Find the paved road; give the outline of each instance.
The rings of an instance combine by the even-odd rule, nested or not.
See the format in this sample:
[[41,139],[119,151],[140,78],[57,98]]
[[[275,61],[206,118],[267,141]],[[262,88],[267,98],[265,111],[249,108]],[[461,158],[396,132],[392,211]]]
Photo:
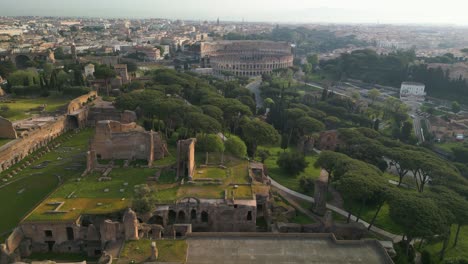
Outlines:
[[[296,198],[301,199],[305,201],[313,203],[314,202],[314,198],[294,191],[287,188],[283,186],[274,180],[270,177],[268,177],[271,181],[271,185],[276,188]],[[391,233],[379,228],[373,225],[370,230],[378,234],[391,240],[396,243],[402,240],[402,236]],[[327,204],[327,209],[328,209],[345,217],[348,217],[348,212],[344,210],[329,204]],[[358,221],[368,227],[370,224],[365,221],[361,219]],[[351,221],[356,221],[357,217],[351,214]]]
[[256,107],[258,108],[262,108],[263,106],[263,99],[261,96],[260,86],[262,82],[262,78],[258,78],[254,81],[246,85],[246,88],[255,94]]

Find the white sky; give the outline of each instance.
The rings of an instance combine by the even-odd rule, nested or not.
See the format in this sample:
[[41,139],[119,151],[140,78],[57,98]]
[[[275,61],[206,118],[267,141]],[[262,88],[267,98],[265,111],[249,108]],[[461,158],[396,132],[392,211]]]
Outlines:
[[393,23],[400,23],[461,24],[468,25],[468,0],[446,0],[442,1],[428,0],[177,0],[40,0],[0,0],[0,15],[12,16],[19,15],[85,16],[112,17],[155,17],[204,20],[215,20],[218,16],[222,20],[233,20],[240,21],[243,17],[247,21],[294,22],[314,22]]

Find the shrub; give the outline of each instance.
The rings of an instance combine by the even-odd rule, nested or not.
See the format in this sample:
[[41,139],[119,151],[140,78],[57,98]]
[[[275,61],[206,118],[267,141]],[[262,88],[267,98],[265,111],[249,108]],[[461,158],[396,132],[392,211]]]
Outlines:
[[432,262],[430,253],[426,250],[424,250],[423,252],[422,250],[421,257],[421,263],[424,264],[431,264]]
[[285,152],[280,155],[277,161],[277,165],[286,172],[291,175],[297,175],[305,170],[305,169],[308,165],[308,162],[306,162],[305,158],[302,154],[295,152]]
[[307,193],[312,193],[314,189],[314,179],[313,179],[309,177],[304,176],[300,178],[299,183],[300,186],[303,191]]
[[246,145],[243,140],[236,136],[232,135],[225,141],[225,145],[226,151],[234,156],[241,158],[245,157],[247,154],[247,149]]

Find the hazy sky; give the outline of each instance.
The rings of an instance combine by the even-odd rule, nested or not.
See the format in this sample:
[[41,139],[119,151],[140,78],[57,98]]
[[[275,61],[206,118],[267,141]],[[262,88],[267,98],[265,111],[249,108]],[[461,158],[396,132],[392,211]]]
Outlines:
[[468,25],[468,0],[446,0],[442,1],[428,0],[276,0],[0,0],[0,16],[36,15],[59,16],[119,17],[144,17],[205,20],[215,20],[218,16],[222,20],[268,21],[275,22],[319,22],[390,23],[404,23],[459,24]]

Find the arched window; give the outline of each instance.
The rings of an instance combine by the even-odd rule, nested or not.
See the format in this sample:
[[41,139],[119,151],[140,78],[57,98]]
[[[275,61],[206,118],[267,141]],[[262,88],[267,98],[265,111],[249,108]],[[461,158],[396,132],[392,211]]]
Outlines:
[[191,218],[192,220],[196,220],[197,216],[197,213],[195,209],[192,209],[191,212]]
[[202,222],[206,222],[204,223],[208,222],[209,218],[209,216],[207,212],[203,211],[201,214],[201,218]]

